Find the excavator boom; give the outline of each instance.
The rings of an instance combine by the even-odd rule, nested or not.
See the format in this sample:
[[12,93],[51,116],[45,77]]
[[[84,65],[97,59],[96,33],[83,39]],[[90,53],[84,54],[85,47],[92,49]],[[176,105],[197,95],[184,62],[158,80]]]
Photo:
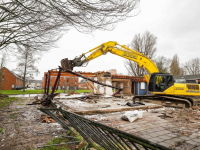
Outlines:
[[[124,45],[120,45],[116,42],[108,41],[110,42],[103,43],[102,45],[95,47],[97,48],[91,49],[91,50],[84,54],[84,53],[80,56],[75,58],[72,60],[68,60],[68,58],[61,60],[61,65],[64,71],[65,70],[73,70],[74,67],[81,66],[85,63],[86,63],[102,55],[104,55],[109,52],[111,53],[127,59],[136,62],[139,66],[141,68],[145,68],[150,74],[154,73],[159,72],[154,62],[145,55],[135,50],[133,50]],[[90,55],[86,57],[85,54],[89,53],[90,53]]]

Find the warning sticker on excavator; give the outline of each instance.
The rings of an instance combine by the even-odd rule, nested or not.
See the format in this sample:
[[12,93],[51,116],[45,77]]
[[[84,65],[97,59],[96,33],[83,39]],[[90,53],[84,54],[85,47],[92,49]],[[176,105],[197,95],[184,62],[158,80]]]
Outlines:
[[175,91],[176,90],[184,90],[184,88],[182,87],[176,87]]
[[123,56],[128,57],[135,59],[137,59],[137,55],[135,55],[129,52],[124,52]]
[[198,93],[199,93],[199,91],[189,90],[185,91],[187,92]]

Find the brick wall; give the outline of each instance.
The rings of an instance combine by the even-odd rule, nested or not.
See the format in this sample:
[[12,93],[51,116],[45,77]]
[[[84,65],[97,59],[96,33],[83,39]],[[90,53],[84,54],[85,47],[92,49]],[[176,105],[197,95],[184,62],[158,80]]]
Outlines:
[[[57,85],[61,88],[59,89],[64,89],[65,87],[65,90],[67,86],[69,89],[74,89],[71,87],[76,87],[77,90],[79,85],[78,81],[78,77],[74,76],[61,76],[60,79],[59,85]],[[50,86],[53,87],[55,83],[56,79],[56,76],[51,76],[50,82]],[[43,89],[44,87],[45,76],[44,79],[42,86],[43,84]]]
[[[79,78],[76,76],[66,72],[62,72],[61,74],[59,88],[62,89],[71,90],[78,89],[79,85]],[[59,71],[50,71],[51,73],[50,88],[52,88],[53,87],[56,80],[56,79],[58,72]],[[93,77],[95,73],[87,72],[89,73],[85,72],[78,72],[81,74],[87,77]],[[49,74],[46,72],[44,72],[44,76],[42,84],[42,88],[44,88],[45,84],[46,76],[45,74]]]
[[1,90],[12,90],[12,86],[14,88],[19,87],[23,85],[23,80],[22,80],[18,78],[6,68],[4,66],[4,69],[3,67],[1,71],[0,71],[2,75],[1,76],[1,82],[0,86]]

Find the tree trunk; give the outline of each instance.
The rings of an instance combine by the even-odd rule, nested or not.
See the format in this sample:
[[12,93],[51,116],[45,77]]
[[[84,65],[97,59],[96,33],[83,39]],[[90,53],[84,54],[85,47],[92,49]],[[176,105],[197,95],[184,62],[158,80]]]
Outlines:
[[23,92],[25,92],[25,88],[26,76],[27,62],[28,55],[26,51],[25,64],[24,68],[25,67],[24,71],[23,82]]

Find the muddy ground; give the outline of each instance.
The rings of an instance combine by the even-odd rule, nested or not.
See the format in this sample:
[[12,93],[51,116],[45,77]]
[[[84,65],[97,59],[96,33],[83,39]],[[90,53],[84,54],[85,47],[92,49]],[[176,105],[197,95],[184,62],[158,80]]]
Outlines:
[[55,123],[41,123],[41,116],[43,113],[39,110],[36,109],[41,106],[39,105],[26,105],[33,102],[33,98],[19,98],[19,99],[15,101],[8,106],[3,108],[4,109],[0,109],[0,130],[1,128],[0,137],[0,150],[22,150],[35,149],[39,146],[43,146],[44,145],[53,138],[55,137],[51,135],[49,135],[38,134],[35,132],[54,133],[61,133],[65,132],[59,124]]

